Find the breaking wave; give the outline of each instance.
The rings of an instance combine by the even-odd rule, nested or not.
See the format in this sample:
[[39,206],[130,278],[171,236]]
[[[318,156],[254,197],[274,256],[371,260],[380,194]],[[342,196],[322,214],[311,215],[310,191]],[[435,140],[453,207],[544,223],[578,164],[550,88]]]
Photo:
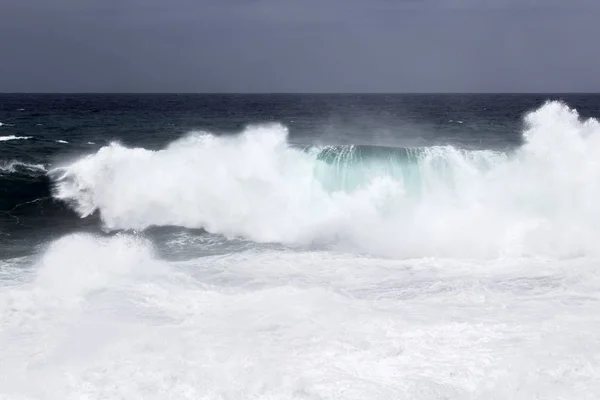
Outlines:
[[177,226],[202,229],[229,237],[241,236],[259,242],[276,242],[294,245],[327,244],[400,257],[438,256],[483,257],[543,255],[569,257],[598,251],[597,243],[600,238],[600,208],[597,203],[600,193],[600,126],[595,119],[582,121],[576,111],[559,102],[550,102],[525,116],[524,144],[513,152],[467,151],[449,146],[409,149],[350,146],[297,148],[287,142],[287,128],[281,125],[252,126],[236,136],[215,136],[209,133],[192,133],[157,151],[128,147],[113,143],[71,164],[53,169],[50,174],[54,182],[54,198],[68,203],[82,218],[98,213],[106,228],[140,230],[152,226]]

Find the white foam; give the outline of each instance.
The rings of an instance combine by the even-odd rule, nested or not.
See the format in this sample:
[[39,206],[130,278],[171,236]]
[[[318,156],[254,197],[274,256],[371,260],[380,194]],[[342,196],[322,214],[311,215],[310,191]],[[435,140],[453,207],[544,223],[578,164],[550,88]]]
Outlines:
[[[96,153],[53,172],[57,180],[55,197],[70,202],[83,217],[98,211],[109,229],[142,229],[152,225],[178,225],[233,236],[239,235],[257,241],[297,244],[334,243],[350,248],[398,257],[443,256],[470,257],[494,257],[510,255],[550,255],[562,257],[599,252],[596,244],[600,239],[600,211],[595,200],[600,194],[600,129],[596,120],[580,121],[576,112],[562,103],[550,102],[527,116],[526,143],[513,155],[486,151],[460,151],[451,147],[435,147],[424,150],[412,166],[403,166],[400,176],[384,164],[348,167],[341,176],[338,164],[330,165],[316,159],[316,155],[291,148],[287,143],[287,130],[281,125],[253,126],[236,137],[217,137],[204,133],[194,133],[172,143],[162,151],[125,147],[116,143],[103,147]],[[330,189],[328,184],[360,175],[362,184],[352,188]]]
[[[401,260],[326,251],[266,250],[266,246],[212,257],[202,249],[223,243],[205,235],[187,244],[206,256],[173,263],[160,258],[147,239],[123,233],[107,237],[80,234],[61,237],[35,258],[0,261],[0,398],[13,399],[379,399],[596,399],[600,389],[600,282],[597,231],[599,129],[597,121],[580,121],[575,112],[554,102],[527,116],[526,144],[514,154],[459,151],[450,147],[428,149],[412,167],[418,174],[399,175],[375,162],[349,172],[365,184],[332,187],[342,173],[287,145],[283,127],[254,128],[237,137],[225,139],[197,133],[158,152],[113,145],[52,174],[62,174],[56,194],[74,202],[82,215],[97,210],[111,227],[143,227],[151,223],[211,224],[214,232],[244,232],[248,236],[301,243],[318,237],[355,245],[353,251],[374,250],[403,257],[425,255],[418,259]],[[173,236],[174,246],[186,247],[183,238]],[[556,260],[577,251],[582,257]],[[480,255],[498,257],[485,260],[471,258]]]
[[436,259],[398,261],[322,252],[252,251],[174,263],[159,260],[148,241],[127,234],[104,239],[88,235],[71,235],[52,243],[34,266],[28,280],[0,287],[0,398],[105,399],[109,398],[180,399],[336,399],[506,399],[559,398],[594,399],[600,390],[599,320],[600,280],[595,259],[561,262],[521,259],[478,262]]
[[33,138],[29,136],[20,136],[10,135],[8,136],[0,136],[0,142],[4,141],[19,140],[27,140]]
[[66,144],[70,143],[69,142],[64,140],[56,140],[57,143]]

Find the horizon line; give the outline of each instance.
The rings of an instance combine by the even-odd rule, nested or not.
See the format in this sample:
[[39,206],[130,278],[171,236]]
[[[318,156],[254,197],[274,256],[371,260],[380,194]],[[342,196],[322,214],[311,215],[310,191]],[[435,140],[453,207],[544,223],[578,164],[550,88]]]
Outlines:
[[18,92],[4,92],[0,91],[0,95],[220,95],[224,96],[229,95],[308,95],[316,96],[323,95],[591,95],[600,94],[600,92],[585,92],[581,91],[567,92],[555,92],[551,91],[545,92],[111,92],[105,91],[91,92],[36,92],[32,91]]

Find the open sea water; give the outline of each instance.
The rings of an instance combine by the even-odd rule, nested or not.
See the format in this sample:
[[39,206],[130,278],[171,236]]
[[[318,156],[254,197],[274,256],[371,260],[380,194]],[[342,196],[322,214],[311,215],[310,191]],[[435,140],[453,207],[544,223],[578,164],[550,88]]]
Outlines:
[[600,95],[4,95],[0,95],[0,399],[395,399],[598,399],[600,392],[600,116]]

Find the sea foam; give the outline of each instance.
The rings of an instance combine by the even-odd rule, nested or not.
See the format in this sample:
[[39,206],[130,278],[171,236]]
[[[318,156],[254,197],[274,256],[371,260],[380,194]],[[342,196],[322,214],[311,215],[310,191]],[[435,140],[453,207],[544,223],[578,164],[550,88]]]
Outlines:
[[276,242],[295,245],[318,244],[339,245],[379,254],[405,258],[422,256],[495,257],[510,255],[544,255],[566,257],[599,252],[596,244],[600,238],[600,212],[596,200],[600,194],[600,128],[597,120],[580,121],[577,112],[558,102],[550,102],[525,116],[524,145],[512,152],[469,151],[447,146],[405,150],[406,156],[357,159],[351,147],[337,151],[333,158],[323,157],[330,149],[298,149],[288,144],[286,127],[276,124],[250,127],[236,136],[215,136],[209,133],[191,133],[158,151],[127,147],[113,143],[73,163],[52,170],[55,198],[67,202],[83,217],[98,212],[108,229],[144,229],[152,225],[198,228],[230,237],[240,236],[259,242]]
[[10,135],[8,136],[0,136],[0,142],[4,141],[21,140],[27,140],[33,138],[29,136],[20,136]]

